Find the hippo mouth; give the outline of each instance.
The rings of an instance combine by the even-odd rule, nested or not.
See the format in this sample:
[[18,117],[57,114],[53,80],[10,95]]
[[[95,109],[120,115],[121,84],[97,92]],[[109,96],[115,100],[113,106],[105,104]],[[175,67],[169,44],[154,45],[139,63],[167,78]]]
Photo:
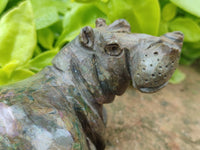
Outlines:
[[152,93],[157,91],[161,89],[167,85],[169,83],[167,82],[159,86],[155,87],[145,87],[137,88],[138,90],[144,93]]

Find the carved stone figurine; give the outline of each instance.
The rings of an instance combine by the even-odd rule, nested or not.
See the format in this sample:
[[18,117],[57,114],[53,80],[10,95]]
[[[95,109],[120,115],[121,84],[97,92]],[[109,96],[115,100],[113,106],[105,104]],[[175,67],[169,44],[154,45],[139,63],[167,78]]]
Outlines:
[[160,37],[156,37],[145,34],[134,34],[130,32],[130,25],[126,20],[120,19],[107,26],[104,19],[97,19],[95,29],[88,26],[84,27],[78,36],[61,50],[54,59],[51,66],[45,68],[37,74],[23,81],[10,85],[4,86],[0,88],[0,149],[5,150],[11,149],[15,150],[103,150],[105,147],[104,137],[105,127],[105,112],[103,108],[103,104],[113,102],[115,95],[123,94],[132,80],[133,87],[142,92],[150,93],[155,92],[165,86],[177,66],[181,50],[184,35],[180,32],[173,32],[165,34]]

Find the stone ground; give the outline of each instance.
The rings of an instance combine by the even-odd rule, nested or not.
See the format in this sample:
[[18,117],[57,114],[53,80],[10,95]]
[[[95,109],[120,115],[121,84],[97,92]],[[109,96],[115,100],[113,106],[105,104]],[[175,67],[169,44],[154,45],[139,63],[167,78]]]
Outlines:
[[175,85],[169,84],[163,89],[156,93],[152,94],[146,94],[138,92],[131,88],[129,88],[123,96],[117,97],[112,104],[106,105],[108,117],[108,122],[106,135],[108,140],[106,150],[200,150],[200,68],[194,67],[182,67],[178,68],[185,73],[187,77],[182,83]]

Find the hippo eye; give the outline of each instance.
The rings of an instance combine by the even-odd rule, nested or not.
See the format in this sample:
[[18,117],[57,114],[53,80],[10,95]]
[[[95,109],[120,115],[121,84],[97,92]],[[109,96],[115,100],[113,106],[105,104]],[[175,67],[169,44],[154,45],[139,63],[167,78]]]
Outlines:
[[107,54],[113,56],[119,56],[121,54],[122,50],[119,46],[118,44],[108,44],[110,45],[106,45],[104,49]]

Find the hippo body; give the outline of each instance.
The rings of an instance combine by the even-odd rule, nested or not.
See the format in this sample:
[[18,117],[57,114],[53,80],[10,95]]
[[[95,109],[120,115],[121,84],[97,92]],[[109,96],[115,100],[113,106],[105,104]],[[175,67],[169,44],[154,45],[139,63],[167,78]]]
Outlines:
[[133,87],[143,92],[149,93],[155,92],[165,86],[170,77],[177,66],[183,39],[182,33],[178,32],[168,33],[160,37],[156,37],[144,34],[130,34],[130,25],[123,19],[116,21],[107,27],[104,19],[97,19],[96,24],[96,28],[84,27],[81,31],[80,35],[62,49],[53,60],[52,65],[45,68],[37,74],[29,78],[14,84],[0,87],[0,149],[33,150],[100,150],[105,149],[104,133],[106,121],[103,104],[113,102],[115,95],[123,94],[132,80]]
[[88,123],[86,118],[90,118],[95,121],[93,124],[98,125],[103,131],[104,127],[103,122],[97,112],[93,113],[93,111],[89,104],[84,101],[85,99],[75,85],[77,82],[70,84],[71,85],[61,83],[60,80],[63,76],[58,76],[58,73],[56,69],[52,67],[47,67],[37,75],[16,84],[3,88],[0,93],[1,97],[0,114],[1,125],[0,130],[1,135],[0,142],[0,149],[4,149],[37,150],[50,150],[59,149],[63,150],[80,149],[86,150],[89,149],[87,142],[89,142],[83,130],[79,117],[83,116],[84,122]]

